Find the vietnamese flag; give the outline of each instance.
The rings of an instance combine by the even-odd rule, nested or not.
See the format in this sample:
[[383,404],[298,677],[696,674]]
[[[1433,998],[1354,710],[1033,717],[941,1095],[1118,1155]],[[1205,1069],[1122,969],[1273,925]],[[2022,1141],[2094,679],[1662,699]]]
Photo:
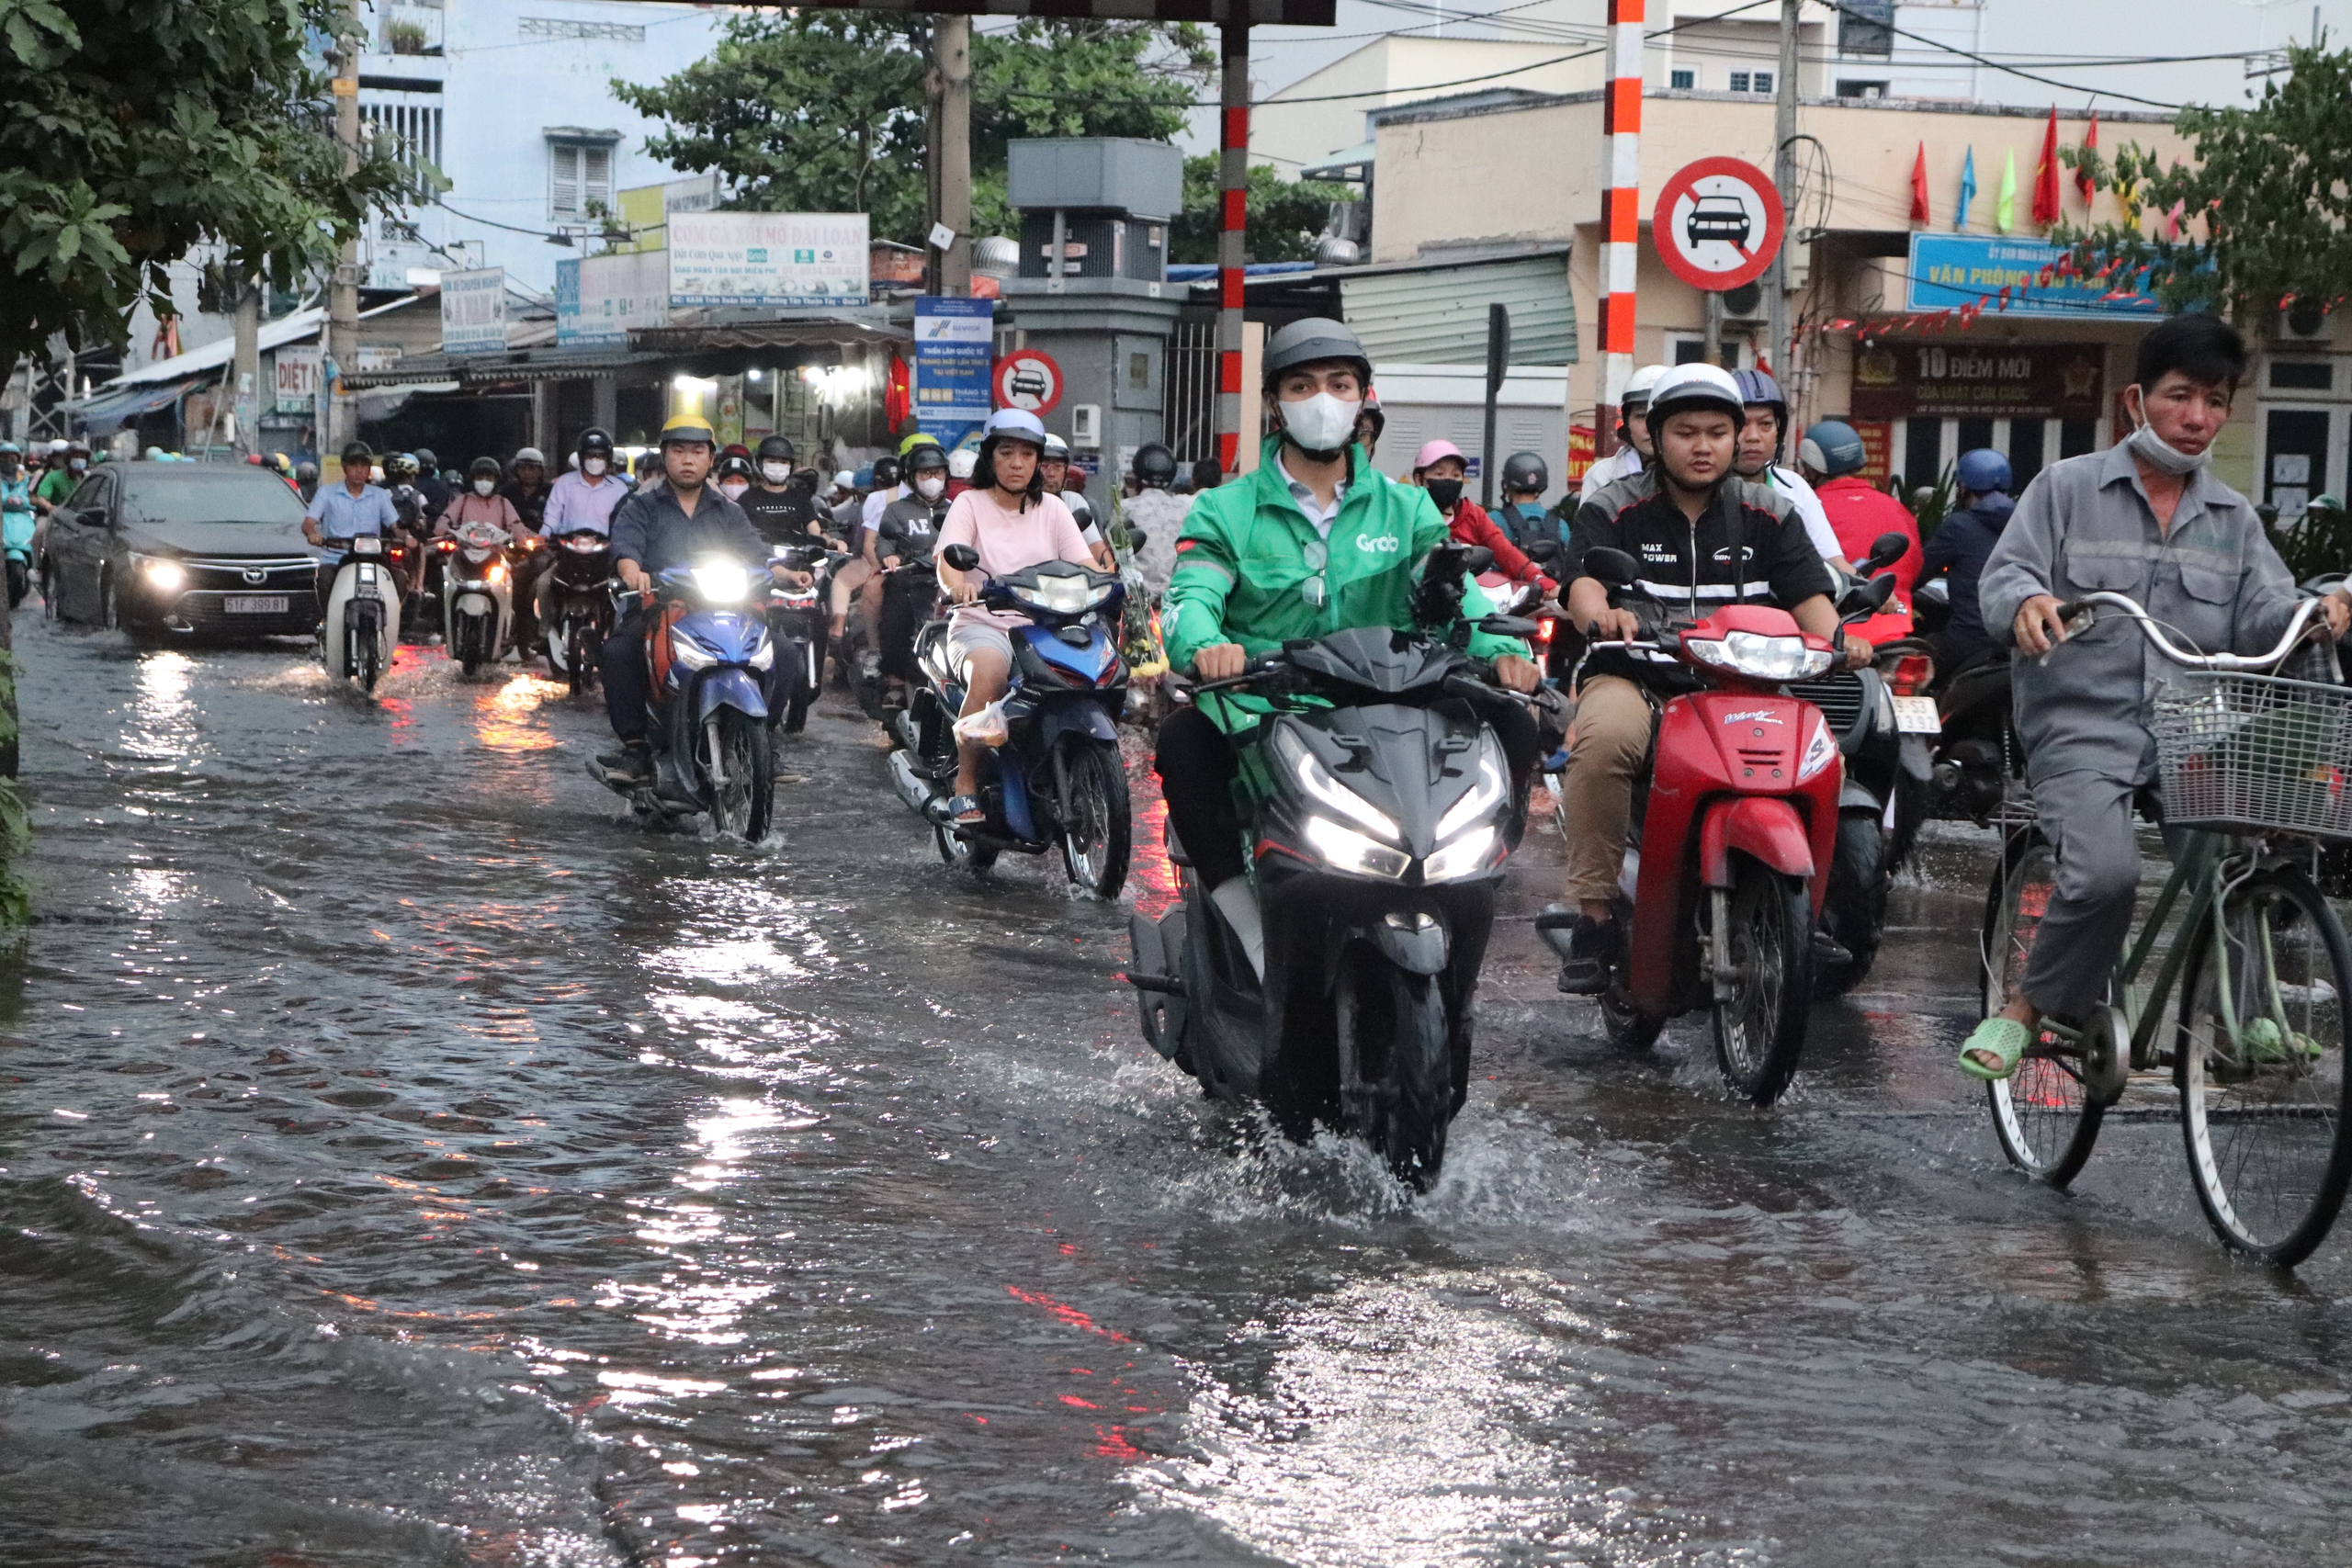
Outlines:
[[2097,112],[2093,109],[2083,147],[2086,158],[2078,164],[2075,178],[2076,186],[2086,206],[2093,200],[2096,187],[2088,154],[2096,154],[2098,148],[2098,128]]
[[2030,212],[2035,224],[2046,226],[2057,222],[2062,216],[2058,148],[2058,122],[2054,105],[2050,112],[2044,141],[2035,176]]
[[1930,221],[1929,201],[1923,141],[1919,143],[1911,177],[1911,203],[1909,218],[1912,222],[1925,224]]

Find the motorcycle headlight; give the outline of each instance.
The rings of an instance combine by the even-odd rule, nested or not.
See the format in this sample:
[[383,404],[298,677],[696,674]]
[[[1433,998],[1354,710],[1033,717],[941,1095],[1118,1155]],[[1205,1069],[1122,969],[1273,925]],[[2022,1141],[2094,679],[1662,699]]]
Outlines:
[[1683,647],[1701,661],[1753,679],[1781,682],[1809,678],[1826,671],[1834,660],[1832,653],[1809,648],[1801,637],[1769,636],[1734,630],[1720,640],[1684,639]]
[[572,553],[582,555],[593,555],[602,553],[608,548],[606,541],[597,536],[566,536],[562,542],[565,548]]
[[187,580],[185,569],[177,562],[166,558],[137,557],[137,563],[143,578],[151,587],[164,592],[175,592],[184,587]]
[[1817,774],[1838,755],[1837,744],[1825,720],[1816,714],[1810,717],[1810,734],[1797,773],[1797,781],[1802,784]]
[[[1271,747],[1306,794],[1317,803],[1351,819],[1394,843],[1402,843],[1401,829],[1393,818],[1337,780],[1294,730],[1286,727],[1275,728]],[[1402,874],[1400,871],[1380,874]]]
[[706,602],[713,604],[739,604],[748,597],[750,591],[750,576],[743,567],[733,561],[715,560],[694,566],[691,574],[697,592]]
[[1409,856],[1319,815],[1308,814],[1303,822],[1303,833],[1310,847],[1332,868],[1394,880],[1401,877],[1411,863]]
[[710,667],[717,661],[715,654],[691,637],[673,630],[671,634],[672,656],[677,663],[690,670],[699,670]]
[[1084,578],[1071,575],[1056,575],[1041,578],[1037,587],[1018,587],[1013,590],[1014,597],[1019,601],[1057,615],[1076,615],[1093,607],[1108,596],[1108,588],[1096,588]]
[[1498,846],[1498,836],[1492,825],[1481,825],[1436,851],[1424,861],[1423,876],[1424,883],[1441,883],[1478,875],[1487,870],[1494,852]]
[[503,584],[508,579],[508,569],[503,561],[493,561],[489,568],[488,580],[492,584]]
[[[1490,814],[1503,800],[1507,788],[1506,772],[1498,758],[1497,743],[1489,737],[1484,739],[1480,753],[1477,779],[1469,790],[1440,818],[1435,830],[1436,840],[1442,846],[1457,833]],[[1431,856],[1431,865],[1440,857]]]

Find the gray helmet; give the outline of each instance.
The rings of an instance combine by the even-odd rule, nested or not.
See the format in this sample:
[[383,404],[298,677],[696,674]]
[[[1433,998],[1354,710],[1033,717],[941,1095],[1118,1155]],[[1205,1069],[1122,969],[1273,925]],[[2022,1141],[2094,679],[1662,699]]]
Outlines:
[[1832,479],[1859,472],[1867,465],[1867,450],[1860,434],[1847,422],[1823,419],[1806,432],[1799,446],[1799,462]]
[[1177,463],[1173,453],[1163,445],[1154,443],[1146,445],[1137,450],[1132,461],[1132,470],[1136,479],[1145,487],[1150,489],[1169,489],[1177,478]]
[[1372,367],[1357,335],[1342,322],[1327,318],[1305,318],[1283,326],[1270,336],[1263,354],[1262,385],[1265,389],[1273,389],[1283,374],[1306,364],[1340,359],[1353,364],[1367,386],[1372,378]]
[[1532,452],[1521,451],[1510,455],[1506,460],[1501,471],[1502,485],[1507,491],[1540,493],[1549,488],[1547,468],[1541,457]]

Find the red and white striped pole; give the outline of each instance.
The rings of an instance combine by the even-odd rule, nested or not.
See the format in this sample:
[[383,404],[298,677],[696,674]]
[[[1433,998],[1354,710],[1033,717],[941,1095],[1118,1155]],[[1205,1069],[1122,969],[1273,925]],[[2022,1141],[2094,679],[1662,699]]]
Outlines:
[[1216,337],[1219,376],[1216,406],[1216,455],[1223,472],[1228,479],[1238,472],[1244,423],[1243,350],[1250,103],[1250,17],[1247,0],[1228,0],[1228,15],[1221,28],[1221,172],[1223,190],[1218,254],[1220,307]]
[[1619,400],[1634,367],[1640,197],[1638,146],[1643,93],[1645,0],[1609,0],[1611,75],[1604,102],[1604,185],[1601,211],[1600,343],[1601,360],[1600,406],[1596,414],[1596,455],[1614,450]]

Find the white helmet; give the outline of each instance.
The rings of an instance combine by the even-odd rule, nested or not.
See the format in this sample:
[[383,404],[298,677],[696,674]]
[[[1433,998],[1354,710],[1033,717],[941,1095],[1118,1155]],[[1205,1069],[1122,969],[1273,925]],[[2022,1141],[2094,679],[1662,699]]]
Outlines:
[[977,453],[970,448],[959,447],[950,453],[947,460],[950,478],[967,481],[973,479],[977,466]]
[[1745,420],[1745,406],[1739,384],[1728,371],[1713,365],[1695,363],[1670,367],[1649,389],[1645,418],[1653,432],[1672,412],[1702,408],[1728,412],[1736,428]]
[[845,491],[854,491],[856,487],[856,477],[854,472],[850,470],[841,470],[835,476],[833,481],[834,489]]
[[1649,401],[1655,386],[1668,372],[1669,367],[1662,364],[1653,364],[1639,367],[1630,377],[1621,395],[1620,407],[1626,410],[1639,409]]

